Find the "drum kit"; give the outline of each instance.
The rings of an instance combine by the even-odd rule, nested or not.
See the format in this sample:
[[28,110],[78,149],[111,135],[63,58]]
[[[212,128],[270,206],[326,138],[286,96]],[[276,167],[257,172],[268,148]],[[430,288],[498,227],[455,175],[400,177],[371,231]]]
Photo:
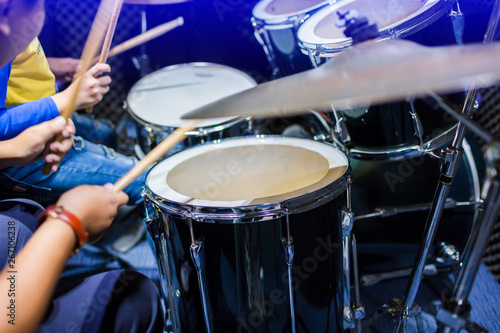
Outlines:
[[[497,56],[500,46],[491,42],[497,27],[500,1],[496,1],[484,44],[429,47],[435,42],[433,30],[449,31],[436,23],[455,28],[439,45],[456,44],[461,16],[456,1],[436,0],[373,1],[347,0],[336,2],[314,0],[303,1],[261,0],[254,8],[252,22],[256,35],[272,67],[275,80],[259,85],[250,77],[235,69],[211,63],[194,63],[171,66],[145,76],[132,88],[127,99],[128,109],[140,130],[137,154],[141,158],[187,119],[203,119],[186,137],[176,153],[165,158],[149,171],[143,192],[146,208],[148,234],[154,242],[169,331],[183,332],[361,332],[364,323],[371,323],[361,302],[360,283],[368,285],[392,275],[384,273],[359,276],[355,225],[372,218],[425,212],[428,216],[413,268],[401,274],[411,276],[403,300],[379,305],[397,320],[394,332],[403,332],[407,319],[421,315],[414,301],[429,262],[436,231],[444,211],[465,206],[471,216],[472,229],[462,256],[451,245],[441,245],[458,276],[454,289],[435,317],[441,332],[472,330],[468,297],[483,252],[500,208],[499,178],[500,144],[494,137],[469,119],[477,107],[477,88],[491,85],[500,79]],[[279,118],[314,114],[326,134],[310,138],[263,134],[255,122],[258,118]],[[356,11],[379,26],[379,38],[358,44],[344,35],[337,18],[353,23]],[[464,137],[467,128],[489,144],[486,151],[487,173],[481,193],[473,152]],[[438,183],[435,194],[423,202],[420,188],[428,185],[430,177]],[[357,176],[357,164],[373,163]],[[405,191],[398,190],[396,185],[407,181]],[[451,190],[454,179],[462,188]]]

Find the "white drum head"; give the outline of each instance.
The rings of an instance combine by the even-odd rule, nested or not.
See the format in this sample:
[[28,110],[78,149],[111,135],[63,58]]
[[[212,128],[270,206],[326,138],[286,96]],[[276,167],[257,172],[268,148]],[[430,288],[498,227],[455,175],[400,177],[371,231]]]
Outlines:
[[148,173],[145,183],[153,193],[172,202],[208,207],[232,207],[251,206],[266,203],[280,202],[314,192],[331,184],[341,177],[347,169],[348,161],[344,154],[331,146],[311,140],[282,137],[241,137],[197,146],[178,153],[161,162]]
[[253,10],[253,16],[258,19],[265,21],[270,21],[277,20],[277,23],[283,19],[307,13],[328,4],[331,0],[264,0],[257,3]]
[[[251,77],[236,69],[220,65],[205,63],[192,63],[188,64],[170,66],[155,72],[143,78],[136,83],[128,94],[127,101],[130,110],[137,119],[143,123],[175,128],[180,127],[187,122],[180,117],[189,112],[225,97],[256,86],[256,82]],[[202,120],[197,127],[212,127],[237,118],[218,118]]]
[[425,12],[441,0],[398,0],[400,1],[386,0],[375,1],[371,0],[343,0],[321,10],[314,14],[302,24],[298,31],[298,37],[305,48],[314,48],[318,45],[323,45],[327,48],[344,48],[352,44],[351,38],[347,38],[344,34],[345,28],[336,26],[338,18],[337,13],[338,9],[345,10],[356,10],[361,16],[366,17],[370,23],[376,23],[380,32],[382,32],[393,29],[415,17]]

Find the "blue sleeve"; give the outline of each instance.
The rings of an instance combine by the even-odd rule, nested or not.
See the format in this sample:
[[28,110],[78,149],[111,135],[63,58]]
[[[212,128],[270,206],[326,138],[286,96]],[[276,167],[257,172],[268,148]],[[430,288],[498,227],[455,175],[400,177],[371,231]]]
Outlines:
[[47,97],[42,99],[7,108],[5,106],[8,80],[10,76],[10,63],[0,70],[0,140],[7,140],[16,136],[29,127],[54,118],[58,116],[59,112],[55,103],[51,97]]

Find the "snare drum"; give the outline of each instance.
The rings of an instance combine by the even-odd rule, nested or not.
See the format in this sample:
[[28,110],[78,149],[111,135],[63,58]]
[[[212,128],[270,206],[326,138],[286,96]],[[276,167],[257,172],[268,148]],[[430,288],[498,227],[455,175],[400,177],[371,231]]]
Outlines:
[[331,0],[306,0],[300,1],[278,0],[264,0],[257,3],[253,10],[252,23],[255,29],[255,37],[263,47],[265,53],[272,67],[274,77],[281,77],[297,73],[312,68],[306,56],[302,54],[297,42],[297,30],[304,19],[321,8],[328,5]]
[[329,145],[306,139],[266,136],[232,138],[193,147],[163,160],[148,173],[144,193],[149,213],[148,230],[155,243],[164,296],[168,302],[174,332],[255,332],[292,332],[292,325],[299,332],[344,332],[344,317],[350,306],[348,264],[349,252],[348,241],[343,242],[343,231],[340,214],[347,202],[347,179],[350,175],[348,160],[343,153]]
[[[311,63],[316,67],[330,59],[335,62],[335,55],[352,45],[352,39],[344,36],[343,29],[336,26],[337,10],[355,10],[378,25],[381,36],[376,41],[392,38],[405,38],[428,46],[450,44],[457,42],[452,20],[449,15],[453,1],[439,0],[414,1],[410,0],[395,1],[344,0],[320,10],[304,22],[298,31],[298,37],[303,52],[309,55]],[[337,119],[344,123],[338,127],[344,130],[339,134],[350,150],[350,155],[358,159],[386,161],[417,157],[431,150],[437,149],[450,142],[455,132],[456,120],[443,111],[434,100],[428,99],[417,99],[405,102],[377,105],[351,110],[338,110]],[[446,103],[460,112],[465,98],[465,93],[443,96]]]
[[[127,103],[129,112],[137,122],[139,130],[138,141],[139,155],[149,152],[156,144],[160,142],[176,129],[186,123],[180,117],[188,112],[227,96],[256,86],[256,82],[248,75],[236,69],[221,65],[208,63],[190,63],[166,67],[143,78],[136,83],[128,94]],[[196,130],[187,133],[188,137],[184,142],[184,146],[190,146],[212,140],[241,135],[247,123],[239,117],[202,120]]]

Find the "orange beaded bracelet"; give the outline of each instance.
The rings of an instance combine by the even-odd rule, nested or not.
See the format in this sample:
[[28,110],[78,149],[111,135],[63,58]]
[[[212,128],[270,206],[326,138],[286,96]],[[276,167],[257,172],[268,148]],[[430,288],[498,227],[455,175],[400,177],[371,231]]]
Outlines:
[[79,218],[73,214],[65,210],[61,206],[51,205],[40,215],[39,220],[40,223],[44,222],[48,217],[56,218],[69,224],[73,229],[77,237],[77,243],[75,247],[74,253],[77,253],[79,250],[85,243],[89,235]]

